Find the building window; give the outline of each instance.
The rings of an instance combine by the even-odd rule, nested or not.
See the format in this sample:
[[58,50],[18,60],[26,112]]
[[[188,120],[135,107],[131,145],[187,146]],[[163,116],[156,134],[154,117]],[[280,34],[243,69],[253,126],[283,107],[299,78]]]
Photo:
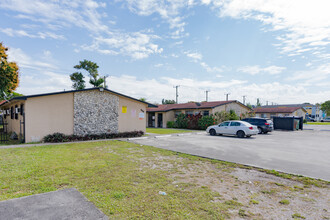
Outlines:
[[193,111],[185,111],[186,115],[188,115],[192,116],[193,115]]
[[209,116],[209,111],[207,110],[205,111],[203,111],[203,116]]
[[21,104],[20,107],[20,114],[23,115],[24,111],[24,104]]
[[19,110],[17,105],[15,105],[15,111],[14,109],[15,113],[15,118],[17,121],[18,117],[18,110]]
[[267,116],[264,112],[262,115],[261,113],[261,118],[266,118]]
[[10,110],[11,118],[12,119],[14,119],[14,108],[12,106]]
[[175,118],[177,118],[180,113],[181,115],[181,111],[175,111]]

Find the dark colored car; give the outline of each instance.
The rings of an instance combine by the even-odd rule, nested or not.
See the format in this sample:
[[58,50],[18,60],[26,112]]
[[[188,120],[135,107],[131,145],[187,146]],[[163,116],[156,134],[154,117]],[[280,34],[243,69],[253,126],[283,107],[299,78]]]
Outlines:
[[259,133],[260,134],[262,133],[267,134],[267,133],[272,131],[273,129],[273,121],[269,119],[263,118],[244,118],[246,119],[242,119],[242,121],[245,121],[249,123],[258,127]]

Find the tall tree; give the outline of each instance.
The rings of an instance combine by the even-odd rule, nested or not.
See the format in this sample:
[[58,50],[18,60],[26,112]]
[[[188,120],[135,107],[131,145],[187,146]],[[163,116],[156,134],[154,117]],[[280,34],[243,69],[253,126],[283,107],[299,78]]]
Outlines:
[[99,77],[98,70],[99,66],[95,63],[91,61],[87,60],[82,60],[84,61],[79,61],[79,64],[74,66],[74,68],[78,69],[82,69],[86,70],[89,74],[90,75],[90,79],[89,83],[93,85],[95,87],[103,87],[104,79],[105,78]]
[[330,114],[330,100],[327,101],[321,104],[321,110],[325,112],[326,112],[327,116],[329,116]]
[[5,98],[5,96],[10,94],[18,87],[19,83],[19,69],[16,63],[14,62],[8,62],[7,60],[7,56],[6,51],[8,51],[8,47],[7,49],[0,41],[0,100]]
[[70,78],[73,83],[72,88],[74,88],[76,90],[84,89],[85,87],[85,83],[83,74],[80,72],[76,72],[72,74],[71,73]]
[[172,100],[162,99],[162,104],[175,104],[176,103],[175,100]]

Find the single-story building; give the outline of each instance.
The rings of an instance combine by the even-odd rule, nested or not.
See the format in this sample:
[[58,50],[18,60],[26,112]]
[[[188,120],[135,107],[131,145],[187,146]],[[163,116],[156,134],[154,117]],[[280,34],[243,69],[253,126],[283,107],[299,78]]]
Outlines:
[[26,96],[16,97],[2,103],[0,107],[4,114],[4,120],[7,125],[8,132],[14,132],[23,136],[26,143],[31,142],[36,142],[42,140],[44,136],[58,132],[68,135],[74,134],[79,135],[91,134],[112,133],[131,131],[146,131],[146,118],[145,116],[147,107],[156,107],[156,106],[140,100],[103,88],[90,88],[88,89],[67,91]]
[[152,107],[147,109],[147,116],[148,118],[147,123],[147,127],[156,127],[165,128],[168,121],[175,121],[176,117],[181,113],[188,115],[195,115],[200,114],[204,116],[212,114],[223,111],[229,112],[230,110],[234,110],[237,115],[241,116],[248,113],[253,110],[238,101],[234,100],[224,101],[202,102],[194,102],[178,104],[173,104],[159,105],[156,108]]
[[264,106],[258,107],[253,109],[256,117],[269,118],[271,118],[275,116],[285,117],[292,116],[302,117],[305,119],[306,114],[307,112],[303,107],[299,106],[286,106],[282,105],[280,106]]

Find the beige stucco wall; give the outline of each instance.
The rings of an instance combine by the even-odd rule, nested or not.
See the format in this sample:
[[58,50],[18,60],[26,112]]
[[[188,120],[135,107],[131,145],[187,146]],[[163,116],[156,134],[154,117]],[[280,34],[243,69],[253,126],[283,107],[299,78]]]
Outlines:
[[256,113],[256,117],[262,117],[262,115],[265,115],[264,119],[265,118],[272,118],[273,116],[286,117],[294,117],[292,116],[299,117],[303,117],[303,119],[305,119],[305,115],[306,113],[301,109],[296,110],[295,112],[291,113],[271,113],[273,114],[267,113]]
[[249,109],[249,108],[237,103],[233,102],[225,105],[219,106],[215,108],[212,110],[212,114],[214,114],[216,112],[226,111],[229,112],[230,110],[234,110],[236,114],[236,115],[240,116],[241,114],[245,114],[252,110]]
[[[8,123],[7,127],[7,131],[10,132],[15,132],[18,136],[20,133],[20,121],[24,122],[23,121],[23,114],[22,116],[20,112],[18,114],[18,119],[15,119],[15,115],[14,113],[14,118],[12,120],[10,115],[8,115],[7,114],[6,119],[3,120],[7,123]],[[15,110],[16,104],[19,109],[21,104],[25,104],[25,101],[14,101],[10,103],[8,103],[0,108],[3,109],[11,109],[12,106],[15,112]],[[22,134],[23,132],[23,124],[22,126]],[[25,109],[25,106],[24,107]]]
[[159,112],[155,114],[156,118],[155,116],[155,127],[158,127],[158,116],[159,114],[163,114],[163,120],[162,127],[165,128],[167,127],[167,122],[170,121],[175,121],[175,116],[174,111],[169,111],[167,112]]
[[36,97],[28,98],[25,105],[26,125],[26,142],[33,142],[42,140],[43,137],[49,134],[52,134],[56,132],[60,132],[68,135],[73,133],[73,93],[65,93],[63,94],[53,95]]
[[[147,104],[142,103],[125,97],[119,96],[119,107],[118,111],[119,115],[118,120],[119,132],[132,131],[141,131],[146,132],[146,126],[147,116],[146,112]],[[126,106],[126,113],[123,113],[123,106]],[[143,118],[142,118],[138,116],[143,116]]]

